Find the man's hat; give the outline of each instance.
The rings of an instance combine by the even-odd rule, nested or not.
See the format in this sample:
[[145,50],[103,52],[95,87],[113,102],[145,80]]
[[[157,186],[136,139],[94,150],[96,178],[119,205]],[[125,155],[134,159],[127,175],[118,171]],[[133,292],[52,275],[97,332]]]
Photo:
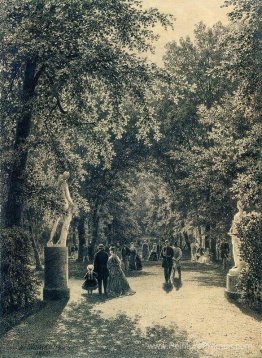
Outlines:
[[104,249],[104,245],[103,244],[99,244],[98,247],[98,249]]

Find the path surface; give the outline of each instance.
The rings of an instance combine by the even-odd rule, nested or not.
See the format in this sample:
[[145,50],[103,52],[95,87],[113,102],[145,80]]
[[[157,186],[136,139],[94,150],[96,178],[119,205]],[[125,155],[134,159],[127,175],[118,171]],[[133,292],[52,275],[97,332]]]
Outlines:
[[82,295],[81,284],[82,271],[74,265],[70,282],[72,297],[68,303],[57,302],[49,303],[39,312],[8,332],[0,341],[0,358],[55,357],[121,357],[125,358],[130,357],[160,357],[181,358],[185,357],[246,358],[257,358],[262,357],[261,348],[261,323],[258,316],[242,309],[227,300],[224,296],[224,277],[216,267],[184,262],[183,267],[182,287],[175,281],[175,286],[169,287],[163,286],[163,275],[161,265],[145,266],[143,272],[139,272],[128,278],[132,288],[136,291],[135,295],[112,299],[100,299],[94,292],[93,296]]

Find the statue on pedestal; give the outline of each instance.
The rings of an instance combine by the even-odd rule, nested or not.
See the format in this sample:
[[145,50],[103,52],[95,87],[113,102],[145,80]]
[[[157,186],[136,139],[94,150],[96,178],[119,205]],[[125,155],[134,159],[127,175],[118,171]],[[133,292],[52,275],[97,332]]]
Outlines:
[[240,240],[238,232],[238,226],[240,223],[245,213],[243,209],[243,206],[240,200],[239,202],[238,200],[237,205],[238,212],[236,213],[232,222],[232,225],[230,229],[229,234],[231,236],[232,242],[232,247],[234,263],[234,267],[228,271],[230,272],[228,273],[235,274],[239,274],[241,270],[245,267],[245,262],[241,259],[240,252]]
[[[65,171],[59,178],[58,183],[59,190],[61,190],[61,193],[63,201],[63,214],[58,217],[53,224],[50,235],[50,238],[48,242],[47,241],[47,246],[53,246],[66,247],[66,243],[70,224],[73,216],[74,208],[74,204],[72,198],[71,198],[68,186],[67,181],[70,175],[69,172]],[[63,222],[59,240],[56,244],[53,243],[53,239],[57,229],[58,225],[61,220],[63,220]]]

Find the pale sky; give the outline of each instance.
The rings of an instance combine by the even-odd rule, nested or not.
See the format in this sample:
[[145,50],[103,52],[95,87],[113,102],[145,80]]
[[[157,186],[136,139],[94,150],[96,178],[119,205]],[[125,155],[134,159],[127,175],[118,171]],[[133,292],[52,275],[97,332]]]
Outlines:
[[142,0],[145,8],[153,7],[158,8],[161,12],[172,14],[176,19],[173,30],[164,31],[160,26],[156,27],[156,32],[161,35],[159,41],[155,44],[156,50],[154,55],[150,54],[146,57],[159,65],[162,65],[162,57],[165,51],[164,47],[166,43],[175,40],[179,40],[180,37],[184,37],[188,35],[192,37],[195,24],[202,21],[209,26],[211,26],[220,20],[224,24],[228,22],[226,14],[229,10],[226,8],[219,8],[225,2],[222,0]]

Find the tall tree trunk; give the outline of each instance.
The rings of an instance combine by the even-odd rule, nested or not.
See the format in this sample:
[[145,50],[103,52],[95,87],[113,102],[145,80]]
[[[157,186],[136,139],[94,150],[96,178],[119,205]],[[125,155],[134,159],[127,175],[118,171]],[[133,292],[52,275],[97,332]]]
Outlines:
[[97,245],[99,233],[99,224],[100,218],[98,213],[98,209],[95,209],[92,218],[92,239],[91,244],[94,250],[96,250],[95,249]]
[[15,158],[12,170],[9,178],[8,193],[5,216],[5,226],[7,227],[20,226],[21,224],[23,205],[23,192],[25,180],[25,172],[28,155],[28,149],[25,144],[31,130],[32,114],[32,100],[34,96],[36,77],[35,79],[36,65],[36,61],[32,60],[28,60],[25,70],[22,95],[23,107],[20,120],[17,121],[15,143],[14,147],[15,151]]
[[78,261],[83,261],[83,245],[86,244],[85,233],[85,216],[83,215],[81,215],[78,221],[77,229],[78,229],[79,246],[78,247]]
[[[27,218],[28,226],[30,234],[30,238],[33,251],[35,260],[36,270],[37,271],[42,271],[43,269],[41,262],[40,256],[37,244],[35,238],[34,231],[31,224],[30,220],[30,216],[28,211],[26,214]],[[31,215],[32,218],[32,213],[30,213]]]

